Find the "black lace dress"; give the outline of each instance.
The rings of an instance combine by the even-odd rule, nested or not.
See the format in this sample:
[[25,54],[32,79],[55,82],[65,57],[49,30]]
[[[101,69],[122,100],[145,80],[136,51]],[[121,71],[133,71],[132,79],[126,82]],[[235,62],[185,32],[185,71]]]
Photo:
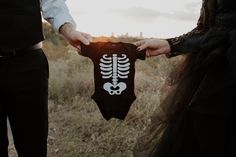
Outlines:
[[236,0],[203,0],[201,12],[197,27],[190,32],[179,37],[167,39],[171,46],[171,52],[167,56],[170,58],[182,54],[186,56],[185,61],[176,68],[174,76],[170,85],[171,90],[158,109],[157,113],[153,114],[151,125],[145,131],[144,135],[138,139],[134,152],[134,157],[236,157],[236,131],[235,127],[236,105]]

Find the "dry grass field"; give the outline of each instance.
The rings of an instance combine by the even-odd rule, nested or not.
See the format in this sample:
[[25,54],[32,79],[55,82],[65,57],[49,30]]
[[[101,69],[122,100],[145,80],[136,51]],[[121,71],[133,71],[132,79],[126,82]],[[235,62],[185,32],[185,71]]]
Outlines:
[[[93,93],[94,88],[93,79],[93,67],[92,63],[88,58],[78,55],[75,49],[69,46],[61,37],[57,37],[48,27],[45,32],[46,39],[44,42],[44,49],[49,61],[50,71],[49,94],[49,126],[48,151],[49,157],[132,157],[132,150],[137,138],[149,123],[152,114],[158,106],[163,91],[161,90],[166,77],[177,61],[176,59],[168,59],[164,56],[148,58],[144,61],[136,61],[135,88],[135,92],[137,97],[124,121],[115,119],[107,121],[103,118],[98,108],[95,103],[90,97]],[[110,41],[134,42],[138,39],[132,38],[111,38]],[[9,151],[15,157],[12,144]],[[108,40],[108,38],[100,38],[99,40]]]

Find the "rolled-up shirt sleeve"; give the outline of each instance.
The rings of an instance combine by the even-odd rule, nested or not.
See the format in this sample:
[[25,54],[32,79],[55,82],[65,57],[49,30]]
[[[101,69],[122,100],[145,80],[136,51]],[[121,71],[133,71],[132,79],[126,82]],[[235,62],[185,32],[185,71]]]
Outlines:
[[60,27],[64,24],[66,23],[70,23],[74,25],[76,28],[76,24],[72,16],[71,15],[67,6],[65,3],[65,0],[40,0],[42,14],[44,19],[50,23],[57,32],[58,32]]

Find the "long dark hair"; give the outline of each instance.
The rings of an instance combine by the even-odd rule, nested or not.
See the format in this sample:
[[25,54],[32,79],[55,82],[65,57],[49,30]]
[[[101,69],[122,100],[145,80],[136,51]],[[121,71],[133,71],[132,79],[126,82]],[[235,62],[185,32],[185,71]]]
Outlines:
[[163,141],[165,137],[165,131],[170,125],[173,131],[175,130],[179,132],[179,128],[181,125],[184,113],[197,87],[202,78],[204,71],[200,70],[196,63],[202,60],[195,55],[197,54],[187,54],[184,58],[171,73],[166,82],[164,86],[166,90],[165,93],[168,93],[162,101],[162,102],[154,113],[151,118],[151,123],[144,132],[144,133],[138,140],[135,147],[134,154],[135,157],[148,157],[152,155],[157,149],[158,145],[162,139]]
[[[177,141],[179,142],[184,135],[183,131],[185,122],[183,122],[186,111],[194,94],[198,87],[211,62],[215,57],[220,56],[221,48],[217,48],[217,44],[219,46],[221,41],[224,40],[224,32],[220,32],[221,34],[216,35],[216,30],[219,34],[219,31],[214,28],[214,24],[216,5],[216,0],[205,0],[204,3],[208,4],[205,11],[206,17],[205,26],[208,30],[202,37],[202,49],[197,53],[189,53],[185,55],[183,60],[178,64],[167,79],[165,85],[165,89],[169,90],[165,91],[166,95],[157,109],[152,116],[150,125],[146,129],[141,137],[138,138],[136,145],[134,149],[134,157],[151,157],[156,155],[159,149],[164,144],[160,142],[165,141],[166,135],[171,126],[171,131],[177,134],[179,136],[171,137],[173,142]],[[178,149],[176,142],[174,149]],[[170,149],[166,151],[177,151],[175,150],[170,150]]]

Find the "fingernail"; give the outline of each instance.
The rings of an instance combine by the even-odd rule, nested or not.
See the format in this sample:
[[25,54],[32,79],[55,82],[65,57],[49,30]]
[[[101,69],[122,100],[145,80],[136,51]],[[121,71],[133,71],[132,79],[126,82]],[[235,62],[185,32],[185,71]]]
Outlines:
[[87,40],[87,42],[85,42],[85,45],[89,45],[90,44]]

